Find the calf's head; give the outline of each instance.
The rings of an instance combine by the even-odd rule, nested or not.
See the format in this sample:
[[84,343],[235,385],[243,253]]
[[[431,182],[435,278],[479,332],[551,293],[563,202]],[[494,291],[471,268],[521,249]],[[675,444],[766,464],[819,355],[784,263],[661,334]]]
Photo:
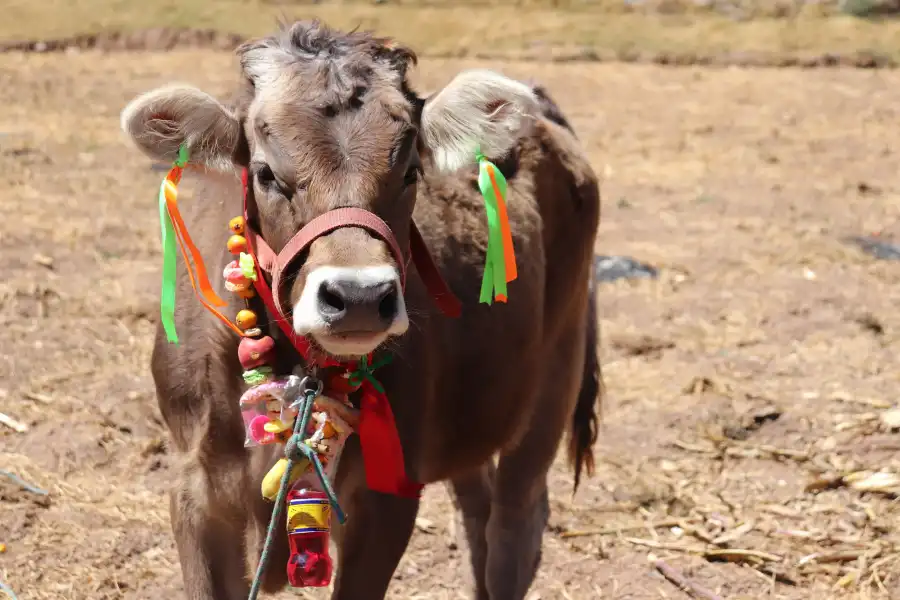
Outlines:
[[[247,167],[249,173],[248,198],[251,221],[276,253],[308,222],[332,209],[357,206],[375,214],[390,226],[402,250],[407,248],[418,180],[424,166],[450,172],[473,163],[478,149],[487,157],[501,157],[513,147],[539,108],[532,88],[491,71],[473,70],[463,71],[440,92],[422,100],[408,86],[406,71],[416,60],[411,50],[365,33],[339,33],[315,22],[300,22],[281,29],[276,35],[246,43],[238,49],[244,84],[234,102],[227,107],[203,91],[184,85],[169,85],[136,97],[122,112],[122,127],[141,150],[157,160],[174,161],[182,144],[189,146],[191,161],[226,172]],[[334,356],[354,356],[369,353],[390,336],[404,334],[409,324],[397,263],[384,240],[359,227],[342,227],[316,239],[294,264],[289,293],[294,328]]]

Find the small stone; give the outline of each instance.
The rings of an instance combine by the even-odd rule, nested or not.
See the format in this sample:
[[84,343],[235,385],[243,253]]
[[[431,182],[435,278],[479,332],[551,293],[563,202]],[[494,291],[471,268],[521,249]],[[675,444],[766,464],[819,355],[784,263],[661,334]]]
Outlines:
[[415,520],[415,524],[416,528],[425,533],[434,534],[436,529],[434,523],[430,520],[423,517],[417,517]]
[[41,254],[35,254],[32,259],[35,263],[41,266],[52,270],[54,267],[54,258]]
[[891,431],[900,430],[900,408],[893,408],[882,413],[880,417],[882,424]]

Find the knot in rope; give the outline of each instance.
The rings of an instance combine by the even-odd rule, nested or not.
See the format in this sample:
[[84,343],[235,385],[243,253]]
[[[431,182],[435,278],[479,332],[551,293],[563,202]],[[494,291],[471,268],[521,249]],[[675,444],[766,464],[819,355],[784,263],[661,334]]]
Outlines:
[[346,520],[346,516],[341,507],[338,498],[325,473],[317,452],[306,443],[302,436],[298,433],[294,433],[288,440],[285,445],[285,456],[288,460],[290,464],[289,469],[296,462],[306,459],[313,465],[317,478],[320,484],[327,496],[330,504],[334,510],[339,523],[343,524]]
[[349,383],[355,387],[360,386],[364,381],[368,381],[379,393],[384,393],[384,388],[374,375],[374,371],[390,363],[394,357],[390,354],[385,354],[379,360],[375,361],[370,365],[366,356],[362,357],[358,363],[356,369],[351,371],[348,379]]
[[297,434],[293,434],[288,440],[285,445],[284,454],[287,459],[296,462],[306,459],[311,460],[309,453],[311,452],[311,448],[305,444],[304,444],[301,436]]

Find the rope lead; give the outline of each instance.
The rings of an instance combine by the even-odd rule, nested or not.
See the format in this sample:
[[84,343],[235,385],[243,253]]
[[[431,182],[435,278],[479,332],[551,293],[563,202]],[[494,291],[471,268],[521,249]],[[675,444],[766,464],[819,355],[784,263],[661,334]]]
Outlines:
[[319,480],[340,523],[344,523],[347,517],[339,505],[336,495],[324,472],[324,470],[316,452],[305,444],[303,440],[315,400],[322,392],[322,383],[308,376],[300,384],[306,387],[300,405],[300,410],[294,424],[293,434],[285,446],[286,468],[283,474],[268,528],[266,538],[248,598],[248,600],[256,600],[261,586],[263,574],[267,566],[271,549],[274,543],[277,528],[282,520],[285,500],[290,484],[290,478],[295,462],[306,457],[312,464]]

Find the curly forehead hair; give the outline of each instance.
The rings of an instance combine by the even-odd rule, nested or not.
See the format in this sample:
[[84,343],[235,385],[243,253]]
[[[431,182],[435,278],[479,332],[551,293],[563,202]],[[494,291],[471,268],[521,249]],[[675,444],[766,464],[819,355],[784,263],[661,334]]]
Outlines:
[[317,20],[296,22],[292,24],[279,23],[279,30],[273,35],[247,42],[237,49],[243,73],[256,92],[289,79],[302,88],[305,99],[312,101],[320,107],[338,111],[359,101],[361,96],[373,88],[388,86],[401,91],[408,99],[411,94],[406,79],[408,67],[417,63],[416,55],[411,49],[397,44],[388,38],[376,37],[372,33],[359,31],[343,32],[332,29]]

